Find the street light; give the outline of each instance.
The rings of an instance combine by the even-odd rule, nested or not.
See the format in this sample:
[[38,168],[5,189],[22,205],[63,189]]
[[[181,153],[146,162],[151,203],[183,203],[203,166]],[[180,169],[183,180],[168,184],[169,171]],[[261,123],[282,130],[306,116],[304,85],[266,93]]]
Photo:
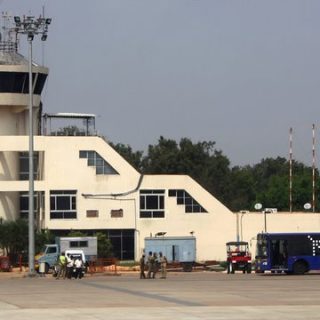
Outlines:
[[48,26],[51,22],[51,18],[46,18],[42,17],[36,18],[32,16],[22,16],[24,17],[15,16],[14,18],[15,26],[14,31],[19,34],[27,35],[27,40],[29,44],[29,66],[28,70],[29,74],[29,102],[28,106],[29,110],[29,209],[28,215],[29,247],[28,257],[29,267],[29,276],[34,276],[35,274],[34,258],[35,254],[34,229],[34,169],[33,156],[34,152],[33,137],[34,137],[33,130],[33,92],[32,69],[32,42],[35,35],[41,35],[41,40],[44,41],[47,39]]

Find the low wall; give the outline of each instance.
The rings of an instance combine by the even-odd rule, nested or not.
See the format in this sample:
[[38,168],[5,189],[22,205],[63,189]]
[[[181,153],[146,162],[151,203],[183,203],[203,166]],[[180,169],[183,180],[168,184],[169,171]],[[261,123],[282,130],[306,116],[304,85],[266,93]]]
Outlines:
[[255,255],[256,237],[258,233],[265,232],[265,228],[268,233],[279,232],[320,232],[320,213],[298,212],[281,212],[264,214],[259,212],[250,212],[246,213],[235,213],[235,220],[236,226],[238,218],[238,228],[239,240],[248,241],[250,244],[250,248],[253,255]]

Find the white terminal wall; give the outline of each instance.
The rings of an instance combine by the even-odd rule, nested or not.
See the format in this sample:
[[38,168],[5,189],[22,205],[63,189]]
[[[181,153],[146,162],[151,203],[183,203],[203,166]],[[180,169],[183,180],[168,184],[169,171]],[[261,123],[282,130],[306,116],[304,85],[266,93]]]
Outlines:
[[[166,236],[188,236],[192,231],[197,240],[197,260],[225,260],[225,242],[236,240],[237,228],[237,216],[240,222],[239,231],[243,240],[251,242],[254,251],[256,234],[264,230],[264,215],[260,213],[237,214],[233,213],[189,176],[183,175],[145,175],[139,185],[141,175],[101,138],[97,137],[60,137],[36,136],[34,149],[43,153],[42,181],[35,181],[35,191],[45,191],[45,210],[41,223],[42,228],[57,229],[135,229],[135,259],[139,258],[144,246],[144,238],[159,232],[166,232]],[[19,201],[17,195],[19,191],[28,191],[28,181],[18,181],[16,176],[4,175],[6,163],[12,161],[3,155],[15,152],[28,150],[28,136],[0,136],[0,165],[0,215],[6,219],[14,219],[14,204]],[[273,213],[267,215],[267,231],[272,232],[311,232],[320,230],[320,215],[307,213]],[[68,220],[50,219],[50,190],[77,190],[77,219]],[[138,187],[142,189],[164,189],[166,193],[165,202],[165,218],[139,218],[139,192]],[[115,175],[96,175],[94,167],[88,167],[86,159],[80,159],[79,154],[80,150],[93,150],[100,154],[119,174]],[[198,203],[206,209],[207,213],[185,213],[184,205],[177,205],[176,197],[168,197],[169,189],[182,189],[189,193]],[[111,218],[111,210],[123,209],[123,217]],[[87,210],[98,210],[100,215],[96,218],[87,218]],[[106,195],[100,199],[92,198],[85,198],[82,194]],[[11,201],[13,209],[9,209]]]

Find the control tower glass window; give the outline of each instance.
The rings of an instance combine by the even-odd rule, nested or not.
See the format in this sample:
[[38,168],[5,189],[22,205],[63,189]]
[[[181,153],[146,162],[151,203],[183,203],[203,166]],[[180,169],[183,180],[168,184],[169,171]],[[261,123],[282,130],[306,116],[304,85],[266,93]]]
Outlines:
[[[24,72],[0,72],[0,93],[18,93],[27,94],[29,91],[29,78],[28,73]],[[38,74],[33,73],[34,94],[40,95],[44,86],[47,75],[38,73]]]

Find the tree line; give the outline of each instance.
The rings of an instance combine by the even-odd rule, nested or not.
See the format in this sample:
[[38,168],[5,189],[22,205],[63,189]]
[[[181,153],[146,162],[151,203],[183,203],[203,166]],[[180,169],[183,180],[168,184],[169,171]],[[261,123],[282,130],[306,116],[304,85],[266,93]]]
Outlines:
[[[232,211],[247,210],[254,210],[255,203],[261,203],[264,208],[276,208],[280,211],[290,211],[289,172],[289,162],[286,158],[280,157],[263,159],[258,163],[253,165],[237,166],[232,167],[229,159],[222,151],[215,149],[215,141],[202,141],[194,143],[188,138],[182,138],[179,142],[160,136],[156,145],[149,145],[146,155],[143,151],[134,151],[129,144],[107,142],[142,174],[186,174],[190,176]],[[292,173],[291,206],[293,211],[303,211],[305,203],[312,203],[312,168],[300,162],[292,160]],[[60,128],[55,134],[60,135],[82,135],[82,130],[75,126]],[[318,193],[319,189],[318,182],[319,173],[316,168],[315,173],[316,184],[315,189],[315,209],[318,213],[320,207]]]
[[[0,224],[0,248],[4,254],[8,255],[12,264],[15,265],[19,263],[20,256],[23,263],[26,263],[28,259],[27,253],[28,249],[28,221],[25,219],[19,219],[15,221],[5,221]],[[43,230],[37,230],[35,233],[35,253],[37,254],[43,251],[45,244],[55,243],[55,236],[48,228]],[[97,232],[93,235],[97,237],[98,253],[98,258],[107,258],[113,256],[111,240],[108,239],[106,234],[102,232]],[[67,237],[81,237],[88,236],[87,234],[79,231],[71,230],[67,235]]]
[[[193,143],[189,138],[183,138],[178,142],[161,136],[156,145],[149,145],[146,155],[141,151],[135,151],[128,145],[120,143],[115,144],[111,142],[111,146],[142,174],[185,174],[190,176],[232,211],[253,210],[256,203],[261,203],[264,208],[276,208],[280,211],[289,211],[290,207],[289,196],[289,162],[286,158],[280,157],[262,159],[258,164],[241,166],[232,166],[227,156],[221,150],[215,149],[215,141],[204,141]],[[292,211],[303,211],[305,203],[312,203],[312,168],[307,166],[300,162],[292,160]],[[316,212],[319,208],[318,184],[316,184],[315,192],[316,196]],[[316,182],[319,175],[319,170],[315,170]]]

